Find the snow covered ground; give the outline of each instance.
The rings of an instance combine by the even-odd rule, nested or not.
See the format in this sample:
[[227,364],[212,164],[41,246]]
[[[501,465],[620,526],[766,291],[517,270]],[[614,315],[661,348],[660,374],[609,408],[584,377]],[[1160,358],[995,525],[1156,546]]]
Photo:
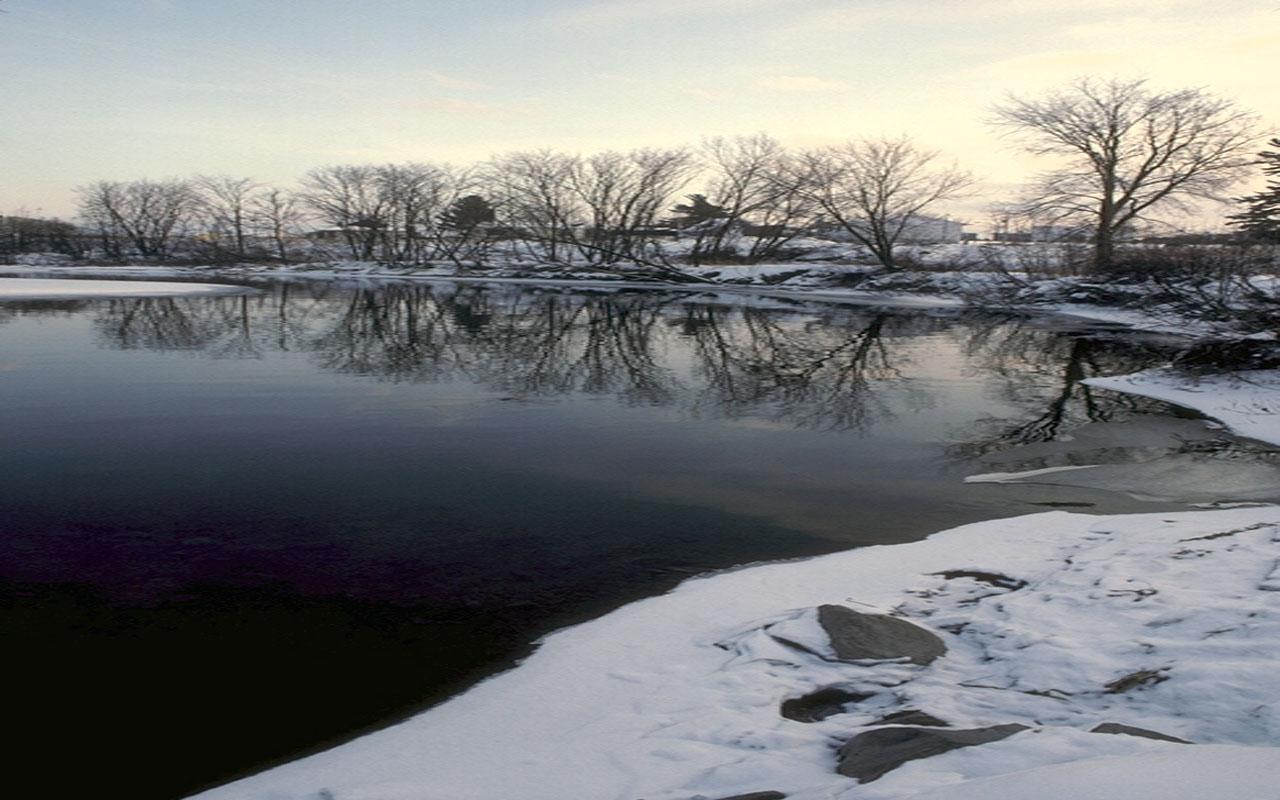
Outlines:
[[61,279],[0,277],[0,300],[11,299],[64,299],[106,297],[143,297],[209,294],[242,294],[257,291],[248,287],[226,284],[196,283],[179,282]]
[[[1107,517],[1053,512],[964,526],[916,543],[866,548],[798,562],[770,564],[688,581],[670,594],[631,604],[600,619],[552,634],[524,664],[402,724],[199,796],[205,800],[391,800],[592,799],[681,800],[772,790],[798,800],[1017,798],[1076,800],[1083,797],[1275,799],[1280,781],[1280,687],[1273,670],[1280,653],[1280,508],[1271,507]],[[1006,739],[911,761],[864,785],[836,773],[838,747],[895,711],[922,710],[960,729],[1017,722],[1029,728]],[[948,652],[926,666],[900,661],[837,662],[813,609],[822,603],[893,614],[941,636]],[[862,697],[819,722],[799,722],[780,715],[781,703],[832,686]],[[1152,729],[1196,744],[1088,732],[1105,721]]]

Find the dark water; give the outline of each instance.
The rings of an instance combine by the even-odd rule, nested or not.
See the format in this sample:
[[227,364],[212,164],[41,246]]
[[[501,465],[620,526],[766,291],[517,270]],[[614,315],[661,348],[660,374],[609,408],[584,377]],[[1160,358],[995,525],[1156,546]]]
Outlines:
[[1163,360],[1161,347],[1105,333],[1073,334],[1018,319],[771,302],[762,307],[681,294],[576,292],[444,284],[357,288],[315,283],[267,285],[255,296],[0,303],[0,527],[0,574],[10,693],[6,716],[25,743],[15,765],[52,752],[76,767],[41,776],[50,796],[175,797],[330,743],[424,707],[522,655],[536,636],[711,569],[915,538],[959,523],[1064,505],[1106,512],[1167,508],[1098,489],[964,485],[960,479],[989,454],[1062,436],[1083,423],[1169,417],[1163,405],[1086,390],[1081,377],[1135,370]]

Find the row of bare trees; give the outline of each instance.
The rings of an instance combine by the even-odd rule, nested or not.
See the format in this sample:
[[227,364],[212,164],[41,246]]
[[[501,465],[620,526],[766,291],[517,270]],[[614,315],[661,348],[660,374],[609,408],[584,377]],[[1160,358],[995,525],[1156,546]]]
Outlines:
[[[418,264],[438,260],[481,261],[496,238],[517,239],[528,257],[543,261],[596,266],[640,265],[671,275],[677,271],[667,241],[681,231],[693,241],[680,255],[696,264],[713,258],[752,261],[778,257],[793,237],[824,228],[866,245],[885,268],[894,266],[893,250],[905,230],[931,205],[959,196],[971,183],[970,176],[904,138],[854,141],[838,147],[791,152],[767,135],[709,139],[699,148],[645,149],[580,156],[543,150],[512,153],[466,169],[440,164],[336,165],[311,170],[291,193],[244,178],[204,176],[189,180],[102,181],[80,188],[80,212],[108,257],[167,258],[179,243],[195,244],[212,253],[242,259],[267,254],[288,261],[290,240],[306,225],[325,226],[352,259]],[[694,195],[711,213],[681,213],[680,196],[698,176],[706,183],[705,194]]]
[[[644,269],[669,278],[680,278],[683,266],[718,260],[753,262],[787,257],[788,245],[800,235],[818,233],[862,244],[886,270],[897,267],[896,248],[929,211],[967,193],[974,179],[949,161],[905,138],[857,139],[840,146],[794,151],[765,135],[709,139],[697,148],[642,149],[578,155],[543,150],[512,153],[466,167],[427,163],[328,166],[311,171],[289,192],[239,177],[208,176],[187,180],[100,181],[80,188],[80,213],[105,257],[289,258],[306,255],[299,234],[318,227],[352,259],[414,264],[436,261],[481,264],[500,243],[506,254],[541,263],[588,265],[597,269]],[[1084,79],[1039,97],[1011,97],[993,109],[993,123],[1012,133],[1023,150],[1055,160],[1012,208],[1046,222],[1089,230],[1094,271],[1111,270],[1120,236],[1153,213],[1220,196],[1253,168],[1256,117],[1200,89],[1154,91],[1142,81]]]
[[306,219],[297,197],[283,190],[258,184],[250,179],[221,176],[204,176],[193,179],[101,181],[79,188],[79,214],[104,256],[115,259],[137,256],[149,259],[165,259],[175,254],[175,248],[185,247],[191,255],[216,255],[243,259],[264,255],[264,244],[270,245],[268,253],[282,260],[289,260],[289,243]]

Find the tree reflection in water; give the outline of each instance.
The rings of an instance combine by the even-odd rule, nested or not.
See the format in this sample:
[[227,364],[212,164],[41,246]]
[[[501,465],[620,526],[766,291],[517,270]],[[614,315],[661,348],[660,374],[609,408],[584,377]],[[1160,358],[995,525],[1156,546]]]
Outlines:
[[1087,377],[1131,370],[1158,361],[1159,354],[1132,345],[1055,333],[1021,320],[835,306],[767,307],[710,303],[693,294],[626,291],[569,291],[460,284],[389,283],[356,288],[306,283],[278,285],[258,296],[116,299],[103,303],[95,321],[102,340],[111,347],[200,351],[214,357],[258,358],[274,350],[305,350],[324,369],[395,382],[468,381],[509,398],[524,399],[580,394],[613,396],[627,403],[678,407],[690,414],[761,418],[798,428],[853,431],[892,418],[898,408],[924,408],[935,402],[926,382],[914,377],[915,337],[956,331],[967,367],[999,375],[1005,401],[1026,411],[1016,418],[987,419],[953,454],[970,457],[1022,444],[1054,439],[1070,426],[1144,408],[1144,401],[1111,394],[1101,398],[1080,381]]
[[1129,414],[1166,409],[1165,404],[1132,395],[1096,391],[1082,381],[1089,378],[1123,374],[1166,359],[1161,349],[1129,339],[1124,341],[1112,337],[1054,335],[1024,319],[975,319],[963,348],[974,369],[999,377],[1003,400],[1025,411],[1016,418],[988,418],[979,421],[971,438],[952,447],[952,454],[961,458],[973,458],[1024,445],[1056,440],[1070,429],[1083,423],[1113,421]]

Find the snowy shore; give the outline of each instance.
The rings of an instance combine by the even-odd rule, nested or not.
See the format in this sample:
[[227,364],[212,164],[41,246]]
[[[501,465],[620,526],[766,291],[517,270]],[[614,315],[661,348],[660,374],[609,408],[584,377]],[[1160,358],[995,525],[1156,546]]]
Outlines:
[[[754,298],[899,307],[952,308],[970,307],[1064,316],[1102,325],[1184,336],[1240,335],[1228,324],[1188,318],[1183,311],[1148,302],[1153,286],[1110,287],[1107,291],[1115,295],[1109,305],[1098,303],[1099,285],[1083,278],[1035,278],[1016,269],[977,268],[973,261],[977,248],[947,245],[933,248],[908,248],[921,263],[960,265],[951,269],[884,273],[865,265],[812,261],[684,267],[685,282],[673,282],[658,274],[631,269],[527,263],[508,259],[481,267],[441,263],[421,265],[390,265],[367,261],[333,260],[291,264],[255,263],[190,266],[147,265],[109,266],[78,263],[62,258],[27,257],[14,265],[0,266],[0,276],[66,276],[138,278],[195,278],[262,279],[370,284],[387,281],[448,282],[574,288],[597,291],[647,290],[684,292],[740,298]],[[850,253],[837,248],[836,255]]]
[[1096,387],[1149,397],[1196,410],[1218,421],[1235,434],[1280,446],[1280,370],[1257,370],[1193,377],[1185,376],[1168,369],[1142,372],[1131,375],[1089,379],[1083,382]]
[[[796,800],[989,797],[1075,800],[1080,797],[1263,798],[1280,783],[1280,690],[1273,673],[1280,651],[1280,507],[1102,517],[1055,512],[967,525],[912,544],[873,547],[797,562],[764,565],[689,581],[667,595],[631,604],[604,617],[554,634],[523,664],[407,722],[205,794],[202,799],[483,800],[500,797],[678,800],[773,790]],[[909,762],[866,784],[836,773],[838,747],[895,711],[924,711],[959,729],[1016,722],[1029,728],[1006,739]],[[813,609],[823,603],[894,615],[932,631],[946,643],[946,654],[924,667],[900,661],[848,663],[833,660]],[[783,718],[782,702],[834,686],[862,698],[819,722]],[[1196,744],[1088,732],[1107,721],[1153,730]]]

